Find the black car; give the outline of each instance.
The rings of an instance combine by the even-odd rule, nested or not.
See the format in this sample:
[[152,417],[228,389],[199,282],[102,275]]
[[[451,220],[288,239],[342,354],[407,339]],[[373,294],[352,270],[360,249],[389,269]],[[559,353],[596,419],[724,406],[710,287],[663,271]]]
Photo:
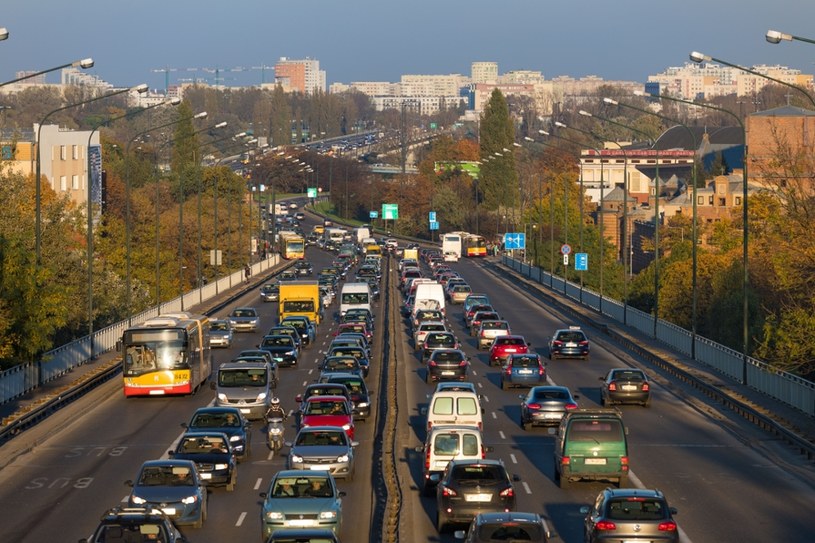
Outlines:
[[613,368],[603,377],[598,378],[602,381],[601,396],[601,405],[606,406],[627,403],[636,403],[648,408],[650,404],[650,386],[649,379],[643,370],[632,368]]
[[317,528],[288,528],[286,529],[278,529],[274,531],[266,541],[266,543],[341,543],[338,537],[331,529]]
[[182,435],[175,450],[168,451],[169,456],[175,459],[190,460],[196,463],[200,477],[206,485],[211,486],[224,485],[228,492],[234,491],[237,479],[236,459],[229,442],[229,437],[221,432],[196,430],[198,431],[189,431]]
[[522,401],[521,405],[520,424],[525,431],[536,425],[547,426],[558,426],[566,412],[578,409],[577,396],[573,396],[569,389],[563,386],[551,386],[546,385],[532,387],[527,394],[518,396]]
[[349,373],[331,373],[326,375],[321,379],[328,383],[341,384],[348,388],[353,407],[354,418],[365,421],[370,416],[371,406],[370,394],[365,383],[364,379],[357,375]]
[[432,381],[447,380],[466,380],[469,364],[469,358],[461,349],[453,349],[441,348],[443,349],[433,349],[427,361],[427,371],[425,380],[428,384]]
[[589,358],[589,352],[590,348],[589,341],[585,333],[577,326],[570,326],[569,328],[557,330],[549,341],[549,359],[562,358],[581,358],[585,360]]
[[450,332],[431,332],[426,335],[422,348],[422,362],[426,362],[430,357],[433,351],[437,349],[459,349],[460,345],[454,334]]
[[607,488],[599,494],[592,507],[584,506],[579,510],[586,515],[584,522],[584,539],[586,543],[601,543],[608,540],[611,532],[615,541],[675,543],[679,541],[679,531],[673,517],[677,512],[675,508],[671,507],[663,493],[659,490],[637,489],[621,489]]
[[261,342],[257,347],[270,352],[277,363],[279,367],[292,367],[297,366],[299,351],[294,339],[288,335],[268,335],[263,337]]
[[313,268],[310,262],[303,260],[299,260],[301,261],[296,262],[294,266],[294,270],[298,276],[311,276],[313,273]]
[[101,517],[99,525],[89,539],[80,539],[78,543],[105,543],[115,541],[159,541],[165,543],[178,543],[187,542],[168,516],[158,508],[150,507],[124,507],[118,506],[109,510]]
[[479,513],[472,521],[467,531],[456,531],[456,538],[465,540],[465,543],[488,543],[500,541],[513,542],[548,543],[552,534],[545,520],[537,513],[511,511],[513,512],[491,512]]
[[190,431],[210,431],[221,432],[227,435],[233,450],[239,461],[247,457],[250,453],[250,441],[248,437],[250,429],[250,424],[238,408],[230,407],[201,407],[195,411],[189,423],[182,423],[182,427]]
[[515,494],[512,481],[519,479],[509,475],[502,461],[497,459],[483,459],[479,460],[450,460],[436,489],[437,513],[436,523],[439,533],[443,533],[449,524],[469,524],[476,515],[482,512],[499,511],[512,511],[515,507]]

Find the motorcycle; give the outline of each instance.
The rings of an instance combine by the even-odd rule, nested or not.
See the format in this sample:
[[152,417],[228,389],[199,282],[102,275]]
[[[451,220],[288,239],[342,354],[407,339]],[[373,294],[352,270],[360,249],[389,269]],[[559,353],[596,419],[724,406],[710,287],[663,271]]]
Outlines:
[[270,449],[275,452],[279,451],[282,447],[284,442],[283,431],[284,433],[284,420],[282,417],[274,416],[267,419],[267,441]]

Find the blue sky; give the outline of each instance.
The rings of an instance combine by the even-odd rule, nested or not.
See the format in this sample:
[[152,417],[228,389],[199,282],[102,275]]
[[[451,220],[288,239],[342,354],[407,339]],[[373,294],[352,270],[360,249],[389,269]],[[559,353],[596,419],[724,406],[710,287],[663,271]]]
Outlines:
[[91,72],[119,86],[147,83],[153,88],[164,87],[164,73],[151,71],[169,67],[171,84],[178,78],[213,78],[213,74],[199,69],[218,67],[225,85],[261,83],[262,70],[229,71],[237,67],[271,66],[281,57],[318,59],[329,83],[359,81],[398,81],[401,74],[469,74],[472,61],[497,61],[500,73],[521,69],[540,70],[545,77],[597,75],[604,78],[641,81],[667,67],[683,65],[693,49],[741,65],[780,64],[815,73],[815,45],[798,42],[769,45],[763,37],[768,28],[815,39],[815,0],[505,0],[501,2],[482,0],[286,0],[141,0],[135,3],[122,0],[3,0],[0,24],[11,32],[8,40],[0,43],[0,82],[12,79],[17,70],[40,70],[92,56],[96,64]]

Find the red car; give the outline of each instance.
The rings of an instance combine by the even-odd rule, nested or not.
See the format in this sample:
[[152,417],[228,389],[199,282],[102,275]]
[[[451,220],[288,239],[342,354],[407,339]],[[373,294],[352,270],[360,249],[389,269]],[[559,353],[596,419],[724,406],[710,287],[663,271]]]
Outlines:
[[489,366],[498,365],[502,365],[505,360],[512,354],[524,354],[528,353],[530,344],[526,342],[523,336],[517,335],[507,335],[496,337],[490,349]]
[[339,324],[337,329],[333,334],[335,337],[345,332],[356,333],[363,334],[369,343],[373,341],[373,334],[367,327],[367,325],[361,322],[346,322]]
[[353,440],[354,434],[353,408],[347,397],[335,395],[330,396],[318,395],[306,399],[302,409],[300,421],[300,428],[315,426],[331,426],[340,427],[344,429],[349,439]]

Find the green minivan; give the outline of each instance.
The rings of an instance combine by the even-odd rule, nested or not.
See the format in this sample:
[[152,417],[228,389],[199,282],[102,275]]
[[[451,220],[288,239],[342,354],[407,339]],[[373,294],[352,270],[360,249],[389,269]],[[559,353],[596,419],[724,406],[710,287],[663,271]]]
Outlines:
[[554,460],[554,478],[561,488],[567,487],[571,482],[581,480],[595,480],[616,482],[619,488],[627,485],[629,470],[629,459],[627,437],[627,432],[620,413],[617,409],[580,409],[568,412],[562,419],[555,437]]

